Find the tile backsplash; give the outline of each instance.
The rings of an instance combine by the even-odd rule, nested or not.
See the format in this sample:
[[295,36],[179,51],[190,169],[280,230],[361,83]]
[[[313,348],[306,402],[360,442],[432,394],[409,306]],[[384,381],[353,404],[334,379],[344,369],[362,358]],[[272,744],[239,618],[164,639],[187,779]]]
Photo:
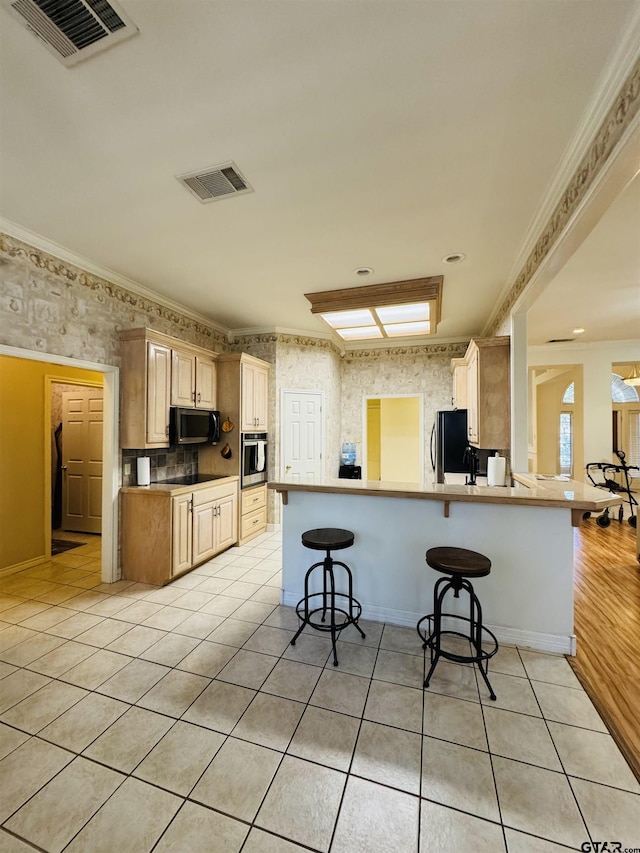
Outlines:
[[[162,448],[145,450],[127,449],[122,451],[122,486],[137,486],[137,458],[145,456],[150,457],[150,479],[152,483],[198,473],[198,451],[193,449],[171,448]],[[126,465],[130,465],[130,473],[126,473]]]

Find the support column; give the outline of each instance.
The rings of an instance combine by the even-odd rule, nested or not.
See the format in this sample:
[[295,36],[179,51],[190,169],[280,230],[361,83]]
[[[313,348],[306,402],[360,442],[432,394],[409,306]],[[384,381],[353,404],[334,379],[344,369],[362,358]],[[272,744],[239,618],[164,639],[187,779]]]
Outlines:
[[511,315],[510,321],[511,325],[510,334],[511,338],[510,349],[511,391],[511,470],[518,472],[527,472],[528,468],[528,380],[527,357],[527,322],[526,313],[517,313]]

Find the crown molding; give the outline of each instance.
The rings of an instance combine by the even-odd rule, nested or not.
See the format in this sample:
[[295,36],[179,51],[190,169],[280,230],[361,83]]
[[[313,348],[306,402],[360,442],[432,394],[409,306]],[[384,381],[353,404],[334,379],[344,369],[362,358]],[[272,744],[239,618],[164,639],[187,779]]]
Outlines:
[[205,315],[194,311],[175,301],[160,295],[156,292],[114,271],[96,264],[76,253],[15,223],[0,217],[0,231],[13,238],[53,257],[88,274],[107,281],[138,296],[158,304],[170,310],[181,314],[198,323],[205,325],[229,339],[230,330]]
[[[488,334],[500,324],[496,320],[514,285],[548,224],[580,167],[584,165],[584,161],[610,115],[613,108],[623,95],[625,85],[633,75],[640,60],[640,2],[634,6],[617,47],[599,78],[594,95],[584,112],[581,120],[569,142],[551,179],[540,206],[528,227],[521,247],[515,258],[505,283],[496,300],[494,308],[485,325],[483,334]],[[592,159],[596,160],[596,155],[592,153]]]
[[598,183],[640,125],[640,50],[633,67],[606,113],[578,166],[573,173],[545,226],[541,230],[516,279],[509,278],[510,286],[501,290],[502,295],[484,328],[484,334],[491,336],[500,328],[548,261],[550,256],[588,201]]

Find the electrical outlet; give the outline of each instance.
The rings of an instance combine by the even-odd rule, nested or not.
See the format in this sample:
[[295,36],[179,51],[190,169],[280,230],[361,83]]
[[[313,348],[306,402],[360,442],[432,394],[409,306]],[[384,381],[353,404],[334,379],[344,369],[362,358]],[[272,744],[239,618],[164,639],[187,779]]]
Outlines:
[[129,463],[125,463],[124,466],[124,475],[128,475],[127,476],[131,474],[131,464]]

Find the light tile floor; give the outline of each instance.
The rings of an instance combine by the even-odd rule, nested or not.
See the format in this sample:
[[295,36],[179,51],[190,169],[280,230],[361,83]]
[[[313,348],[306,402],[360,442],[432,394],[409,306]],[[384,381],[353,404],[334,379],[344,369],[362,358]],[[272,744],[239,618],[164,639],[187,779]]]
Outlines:
[[279,606],[280,535],[267,533],[243,548],[233,548],[163,589],[130,582],[101,584],[98,540],[55,557],[48,564],[0,578],[0,851],[30,850],[147,853],[295,853],[306,849],[326,853],[500,853],[550,853],[604,840],[640,850],[640,787],[564,658],[511,647],[500,648],[490,674],[498,699],[492,703],[473,667],[440,662],[428,692],[422,689],[425,660],[415,629],[364,622],[365,641],[349,628],[339,641],[339,668],[332,667],[329,638],[307,628],[294,647],[290,646],[298,620],[292,609]]

